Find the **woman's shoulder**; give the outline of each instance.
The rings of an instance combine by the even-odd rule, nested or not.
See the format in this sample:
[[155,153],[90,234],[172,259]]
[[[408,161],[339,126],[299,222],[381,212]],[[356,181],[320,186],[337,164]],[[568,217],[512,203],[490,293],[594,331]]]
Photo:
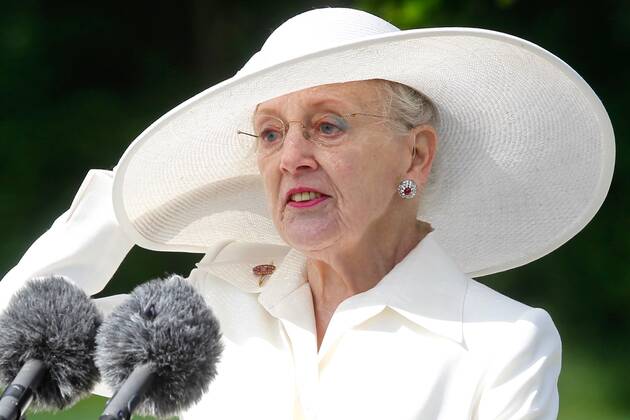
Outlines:
[[558,408],[557,382],[561,367],[561,341],[557,330],[549,314],[541,308],[534,308],[509,298],[474,280],[470,280],[463,315],[463,336],[467,352],[482,375],[480,383],[480,396],[477,411],[484,414],[484,418],[504,418],[501,414],[521,412],[538,413],[546,418],[555,418]]
[[545,309],[532,307],[506,296],[475,280],[470,279],[464,303],[462,325],[464,339],[467,347],[471,351],[479,351],[485,354],[495,354],[503,352],[521,352],[526,349],[552,352],[559,351],[561,345],[559,333],[549,313]]

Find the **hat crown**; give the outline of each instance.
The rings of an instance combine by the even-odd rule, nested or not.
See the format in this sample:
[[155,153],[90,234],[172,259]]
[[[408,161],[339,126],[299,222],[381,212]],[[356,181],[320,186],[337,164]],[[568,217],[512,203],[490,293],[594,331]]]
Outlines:
[[252,56],[239,73],[250,73],[272,65],[311,53],[331,48],[376,35],[398,31],[399,29],[390,23],[372,14],[358,10],[346,8],[323,8],[307,11],[289,19],[276,29],[267,39],[259,52]]

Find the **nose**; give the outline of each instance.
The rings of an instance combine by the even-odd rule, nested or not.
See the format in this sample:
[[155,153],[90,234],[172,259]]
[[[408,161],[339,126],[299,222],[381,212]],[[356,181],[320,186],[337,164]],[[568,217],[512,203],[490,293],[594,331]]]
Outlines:
[[299,124],[289,124],[282,147],[280,149],[280,169],[285,172],[293,174],[303,171],[316,169],[318,165],[314,155],[314,144],[308,140],[308,134],[303,125]]

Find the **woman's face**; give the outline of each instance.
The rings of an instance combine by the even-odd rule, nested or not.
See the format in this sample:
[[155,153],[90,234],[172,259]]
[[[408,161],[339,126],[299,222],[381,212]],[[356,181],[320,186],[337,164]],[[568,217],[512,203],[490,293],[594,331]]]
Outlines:
[[[386,228],[388,217],[400,217],[397,213],[407,206],[409,214],[415,222],[416,200],[402,200],[395,189],[403,178],[411,178],[423,183],[423,173],[412,165],[412,153],[414,142],[413,130],[406,134],[396,133],[389,119],[380,117],[384,114],[383,100],[378,81],[361,81],[318,86],[279,97],[258,105],[254,118],[255,132],[263,137],[257,141],[273,143],[279,137],[276,128],[278,119],[284,121],[287,128],[283,143],[278,149],[259,143],[258,166],[263,178],[269,207],[275,226],[285,241],[293,247],[304,252],[314,252],[351,245],[367,238],[369,230]],[[328,145],[317,144],[306,138],[302,123]],[[366,113],[371,115],[345,116],[352,113]],[[265,147],[275,151],[262,154]]]

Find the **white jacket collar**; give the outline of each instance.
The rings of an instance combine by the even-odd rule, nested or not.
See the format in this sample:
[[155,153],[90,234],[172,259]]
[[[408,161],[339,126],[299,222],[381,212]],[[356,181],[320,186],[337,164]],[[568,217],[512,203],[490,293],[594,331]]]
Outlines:
[[434,333],[444,336],[462,344],[463,340],[462,326],[463,322],[463,310],[469,278],[458,269],[453,260],[448,257],[436,242],[430,233],[398,264],[373,288],[363,293],[369,301],[382,302],[410,320]]
[[[469,279],[444,252],[430,233],[372,289],[351,297],[342,303],[338,310],[348,311],[368,307],[389,307],[416,324],[432,332],[462,344],[463,307]],[[292,321],[298,319],[306,328],[304,315],[297,313],[312,308],[312,301],[298,305],[295,292],[306,284],[306,257],[297,250],[275,246],[258,246],[256,252],[252,253],[256,246],[251,244],[241,245],[232,243],[232,248],[217,252],[211,257],[204,258],[197,266],[216,275],[246,292],[259,293],[259,302],[274,316]],[[252,272],[253,265],[273,262],[278,268],[259,288],[257,278]],[[241,252],[244,245],[248,252]]]

